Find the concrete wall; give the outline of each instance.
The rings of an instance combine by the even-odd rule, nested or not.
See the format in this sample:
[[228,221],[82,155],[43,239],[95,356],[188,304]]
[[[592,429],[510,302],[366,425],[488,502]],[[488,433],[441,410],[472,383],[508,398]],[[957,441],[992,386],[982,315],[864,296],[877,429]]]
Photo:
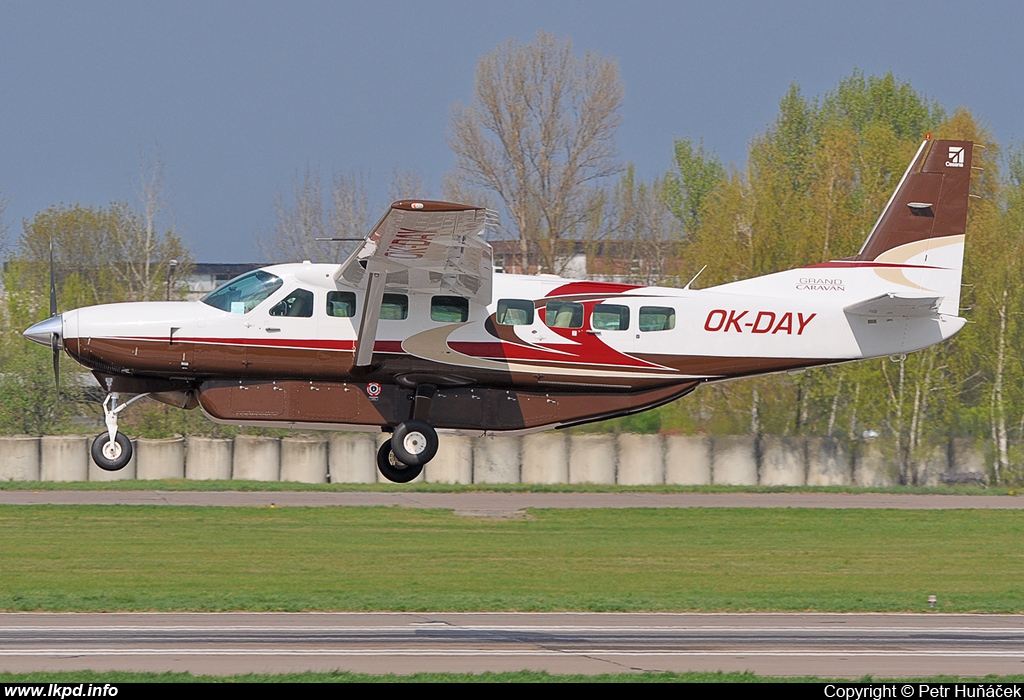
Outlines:
[[1,436],[0,441],[0,481],[40,481],[40,439],[32,436]]
[[232,478],[236,480],[267,481],[280,481],[280,465],[281,459],[280,440],[276,438],[247,435],[238,435],[234,440],[234,445],[232,471]]
[[[477,438],[442,434],[438,454],[415,481],[459,484],[482,483],[583,483],[633,485],[666,484],[703,484],[819,486],[836,485],[886,486],[898,483],[894,444],[883,439],[850,441],[820,437],[687,436],[568,434],[562,431],[549,431],[522,437],[493,436]],[[105,472],[92,463],[89,451],[93,436],[0,436],[0,480],[31,481],[110,481],[126,479],[226,479],[320,483],[372,483],[383,480],[376,468],[376,451],[389,435],[365,433],[336,433],[327,438],[242,436],[231,439],[194,437],[163,440],[138,439],[131,464],[117,472]],[[951,473],[984,473],[987,465],[985,444],[960,439],[919,448],[914,466],[920,484],[937,485]]]
[[233,452],[233,440],[229,439],[201,437],[187,437],[186,443],[185,478],[192,480],[229,480],[232,474]]

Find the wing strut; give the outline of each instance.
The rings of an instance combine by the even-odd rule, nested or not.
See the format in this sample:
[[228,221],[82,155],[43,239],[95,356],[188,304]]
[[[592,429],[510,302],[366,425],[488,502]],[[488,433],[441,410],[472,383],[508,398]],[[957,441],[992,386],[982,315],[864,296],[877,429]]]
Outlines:
[[371,364],[385,286],[386,274],[383,270],[373,269],[382,266],[377,260],[370,259],[367,265],[367,272],[368,280],[355,349],[354,362],[355,367],[363,367]]

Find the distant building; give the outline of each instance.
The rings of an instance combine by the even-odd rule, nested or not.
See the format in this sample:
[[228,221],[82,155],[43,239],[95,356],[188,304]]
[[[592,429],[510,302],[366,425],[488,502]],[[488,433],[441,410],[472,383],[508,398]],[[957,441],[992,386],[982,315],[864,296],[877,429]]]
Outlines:
[[197,300],[204,295],[212,291],[225,282],[252,270],[265,266],[265,263],[197,263],[193,265],[192,271],[187,280],[188,290],[187,299],[192,300]]

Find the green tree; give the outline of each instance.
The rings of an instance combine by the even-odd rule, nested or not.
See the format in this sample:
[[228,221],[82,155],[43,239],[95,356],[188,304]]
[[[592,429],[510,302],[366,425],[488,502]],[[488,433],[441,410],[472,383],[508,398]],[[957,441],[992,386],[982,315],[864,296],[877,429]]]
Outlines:
[[691,236],[699,229],[706,205],[712,192],[726,181],[726,170],[718,158],[706,150],[702,139],[695,148],[691,139],[676,139],[674,145],[673,167],[665,177],[662,191],[665,203],[682,225],[684,233]]

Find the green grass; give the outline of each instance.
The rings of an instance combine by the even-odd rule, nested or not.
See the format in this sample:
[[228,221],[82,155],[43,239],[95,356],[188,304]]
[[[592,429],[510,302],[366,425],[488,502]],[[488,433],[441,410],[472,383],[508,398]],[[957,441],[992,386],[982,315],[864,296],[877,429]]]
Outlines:
[[[0,673],[0,684],[29,683],[91,683],[95,684],[142,683],[255,683],[386,683],[390,682],[429,683],[477,682],[482,683],[596,683],[810,683],[833,682],[849,683],[850,679],[834,679],[813,676],[799,677],[781,677],[763,676],[747,672],[645,672],[593,675],[571,674],[551,674],[541,671],[466,673],[419,673],[407,675],[384,674],[377,675],[336,671],[327,673],[265,674],[251,674],[228,676],[209,676],[178,672],[162,673],[71,671],[67,672]],[[969,682],[1002,683],[1024,683],[1024,675],[1011,676],[987,676],[983,678],[948,676],[892,679],[864,677],[856,682],[940,683]]]
[[627,486],[594,484],[477,484],[469,485],[430,483],[398,484],[384,483],[362,484],[310,484],[294,482],[268,482],[227,480],[203,481],[177,479],[173,480],[127,480],[108,482],[34,482],[0,481],[0,490],[55,491],[60,490],[235,491],[395,492],[439,492],[450,493],[473,492],[544,492],[615,493],[620,492],[665,493],[861,493],[971,495],[1024,495],[1019,487],[940,486],[930,487],[899,486],[885,487],[833,486],[758,486],[690,485]]
[[124,506],[1,506],[0,511],[0,610],[397,610],[420,611],[557,610],[600,611],[923,611],[929,594],[938,595],[940,611],[1017,612],[1024,610],[1024,517],[1017,512],[988,510],[932,511],[780,509],[531,510],[531,520],[496,520],[456,516],[448,511],[395,508],[227,508]]

